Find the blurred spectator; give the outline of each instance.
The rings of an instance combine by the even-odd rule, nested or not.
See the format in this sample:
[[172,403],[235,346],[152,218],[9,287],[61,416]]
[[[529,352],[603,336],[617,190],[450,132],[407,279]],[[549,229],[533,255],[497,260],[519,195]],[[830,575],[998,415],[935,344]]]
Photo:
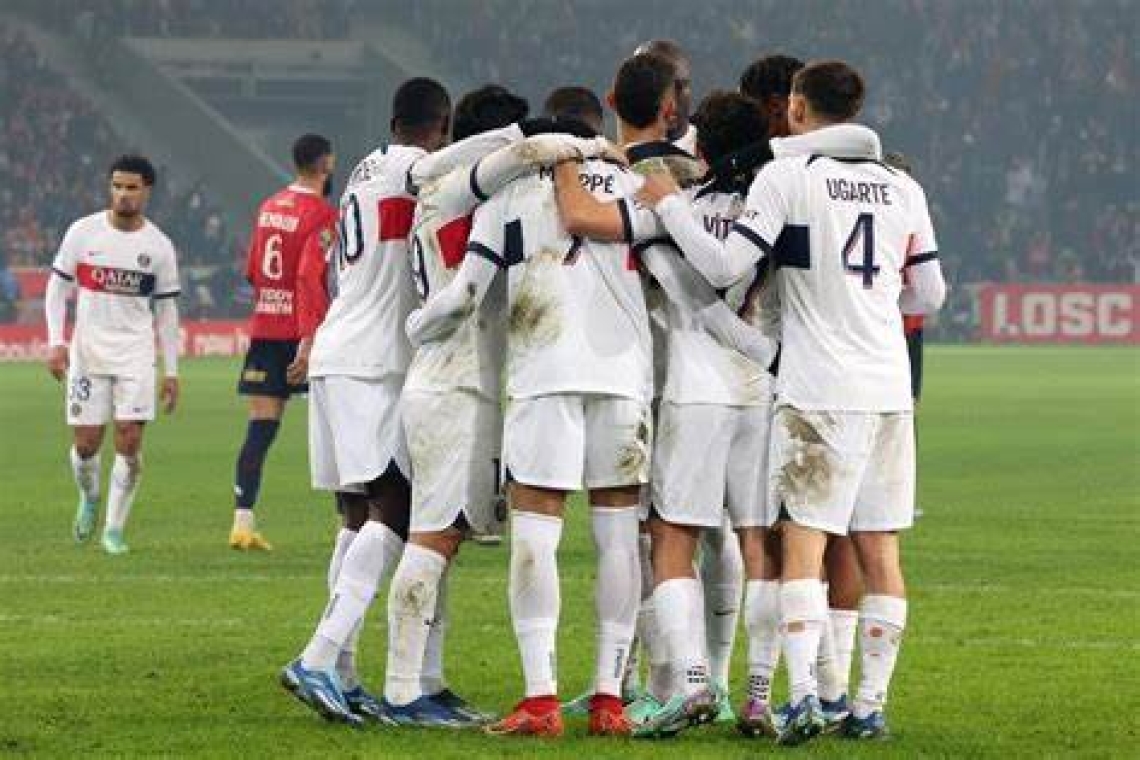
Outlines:
[[17,310],[17,303],[20,297],[20,291],[19,282],[9,267],[5,256],[0,255],[0,323],[14,321]]

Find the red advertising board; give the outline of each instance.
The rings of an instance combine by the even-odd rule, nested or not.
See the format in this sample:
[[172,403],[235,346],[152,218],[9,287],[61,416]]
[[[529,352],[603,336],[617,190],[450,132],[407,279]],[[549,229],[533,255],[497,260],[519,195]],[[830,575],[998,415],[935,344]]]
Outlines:
[[1137,322],[1137,305],[1140,301],[1140,286],[1127,284],[1115,285],[1053,285],[985,284],[978,290],[981,321],[981,335],[984,340],[1002,343],[1044,343],[1133,344],[1140,343],[1140,329]]
[[[181,332],[181,355],[188,357],[223,356],[243,355],[249,343],[246,321],[183,321]],[[46,328],[41,325],[0,325],[0,362],[13,361],[32,361],[45,359],[47,355],[47,343]]]

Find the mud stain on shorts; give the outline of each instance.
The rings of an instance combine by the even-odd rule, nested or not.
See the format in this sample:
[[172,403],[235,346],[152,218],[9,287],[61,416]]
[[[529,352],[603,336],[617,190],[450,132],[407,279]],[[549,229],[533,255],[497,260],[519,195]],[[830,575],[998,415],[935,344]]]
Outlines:
[[828,449],[823,437],[810,420],[804,418],[798,411],[788,409],[779,417],[788,434],[789,454],[778,475],[779,492],[795,505],[811,506],[827,499],[831,491],[832,465],[828,455]]

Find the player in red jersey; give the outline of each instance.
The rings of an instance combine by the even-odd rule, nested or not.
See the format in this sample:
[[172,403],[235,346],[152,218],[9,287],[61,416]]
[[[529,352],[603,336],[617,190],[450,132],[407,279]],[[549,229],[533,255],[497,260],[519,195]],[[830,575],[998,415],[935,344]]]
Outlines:
[[246,276],[253,288],[254,308],[249,327],[251,340],[239,380],[238,393],[249,398],[249,419],[246,436],[236,462],[234,520],[228,543],[233,549],[271,550],[271,546],[257,530],[253,510],[260,487],[263,464],[290,395],[307,391],[306,377],[310,342],[327,309],[326,254],[334,239],[337,211],[326,199],[336,159],[329,139],[310,133],[297,139],[292,150],[296,176],[293,182],[264,201],[258,209],[249,247]]

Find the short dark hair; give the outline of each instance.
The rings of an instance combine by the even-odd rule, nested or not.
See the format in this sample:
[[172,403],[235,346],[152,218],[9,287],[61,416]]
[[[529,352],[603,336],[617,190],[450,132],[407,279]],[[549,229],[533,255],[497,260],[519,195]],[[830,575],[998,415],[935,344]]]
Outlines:
[[146,186],[153,186],[156,180],[156,172],[149,159],[139,154],[124,154],[116,158],[108,170],[108,178],[116,172],[139,174]]
[[404,81],[394,93],[391,108],[393,129],[412,131],[422,131],[445,125],[450,114],[451,102],[447,90],[436,80],[424,77],[417,77]]
[[619,68],[615,78],[613,90],[615,110],[623,121],[639,128],[649,127],[657,118],[664,98],[673,89],[676,79],[676,68],[672,61],[656,53],[639,53],[624,61]]
[[457,105],[455,112],[452,138],[457,141],[467,137],[511,124],[525,118],[529,111],[529,105],[526,99],[513,93],[499,85],[488,84],[464,95]]
[[845,62],[838,60],[823,60],[810,63],[793,76],[792,91],[806,99],[815,115],[829,122],[843,122],[852,119],[861,109],[865,94],[864,80],[856,70]]
[[292,146],[292,156],[294,165],[298,171],[307,172],[316,170],[321,159],[333,153],[332,144],[329,139],[321,135],[310,133],[299,136]]
[[805,66],[804,62],[797,58],[780,54],[775,54],[759,58],[747,67],[740,77],[739,90],[742,94],[760,101],[772,96],[786,97],[790,94],[793,76]]
[[554,89],[546,98],[543,108],[543,116],[557,120],[571,120],[583,123],[593,128],[600,128],[604,123],[604,109],[598,96],[588,88],[579,86],[568,86]]
[[696,141],[702,155],[708,164],[715,164],[725,157],[759,141],[765,140],[767,135],[767,121],[757,101],[735,92],[720,90],[711,93],[702,100],[694,114],[692,120],[697,129]]

